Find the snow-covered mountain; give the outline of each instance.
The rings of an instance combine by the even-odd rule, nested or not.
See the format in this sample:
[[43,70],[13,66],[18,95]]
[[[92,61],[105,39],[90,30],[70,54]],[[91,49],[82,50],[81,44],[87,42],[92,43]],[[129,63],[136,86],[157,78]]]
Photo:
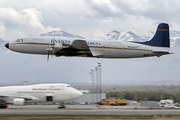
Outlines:
[[127,41],[132,41],[141,42],[145,40],[134,33],[130,31],[129,31],[125,33],[114,30],[110,32],[104,35],[105,36],[100,39],[110,40],[114,40]]
[[85,38],[77,35],[74,35],[70,33],[68,33],[64,31],[52,31],[44,34],[39,35],[42,36],[57,36],[62,37],[75,38]]
[[121,32],[115,30],[113,31],[108,33],[103,37],[100,39],[111,40],[119,40],[120,35],[121,37]]
[[122,36],[121,36],[120,40],[125,41],[132,41],[141,42],[146,41],[132,32],[130,31],[126,33]]
[[179,31],[171,30],[170,33],[170,40],[171,46],[177,46],[174,44],[178,43],[179,42],[176,42],[180,40],[180,32]]
[[180,37],[180,32],[179,31],[171,30],[170,33],[170,37]]
[[[145,41],[144,39],[134,33],[130,31],[126,33],[123,33],[115,30],[111,32],[108,32],[110,33],[104,35],[104,37],[98,37],[101,39],[110,40],[114,40],[129,41],[135,41],[140,42]],[[72,34],[64,31],[53,31],[43,34],[39,34],[42,36],[57,36],[61,37],[76,38],[84,38],[84,37],[77,35]]]
[[[106,34],[102,37],[101,38],[101,39],[108,40],[113,40],[128,41],[132,41],[141,42],[150,40],[154,35],[155,33],[151,31],[149,32],[148,36],[139,36],[134,33],[130,31],[125,33],[114,30]],[[177,42],[175,41],[180,39],[180,32],[178,31],[171,30],[170,33],[170,38],[171,46],[175,46],[173,45]]]

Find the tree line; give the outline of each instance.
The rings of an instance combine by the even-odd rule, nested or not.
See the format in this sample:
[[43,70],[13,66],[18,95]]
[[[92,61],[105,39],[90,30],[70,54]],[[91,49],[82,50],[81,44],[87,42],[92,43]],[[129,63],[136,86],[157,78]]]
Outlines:
[[117,97],[115,98],[119,99],[134,100],[139,102],[140,101],[158,101],[162,100],[171,99],[175,101],[173,102],[180,102],[180,92],[168,93],[169,92],[157,91],[123,91],[119,92],[117,91],[115,92],[106,92],[107,94],[107,98],[112,97]]

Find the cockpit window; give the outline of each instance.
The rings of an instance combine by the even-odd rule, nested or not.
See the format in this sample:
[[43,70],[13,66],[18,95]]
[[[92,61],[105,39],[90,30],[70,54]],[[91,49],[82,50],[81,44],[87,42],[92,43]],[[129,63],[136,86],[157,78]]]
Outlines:
[[66,87],[70,87],[72,86],[68,86]]
[[23,42],[23,39],[18,39],[14,42]]

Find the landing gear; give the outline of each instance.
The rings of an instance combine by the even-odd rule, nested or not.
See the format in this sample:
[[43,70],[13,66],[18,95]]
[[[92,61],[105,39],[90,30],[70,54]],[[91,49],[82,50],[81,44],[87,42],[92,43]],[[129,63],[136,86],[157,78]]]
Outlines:
[[5,105],[0,105],[0,109],[4,109],[8,107]]
[[65,103],[60,103],[60,106],[57,108],[65,108],[67,107],[63,104]]
[[6,103],[2,98],[0,95],[0,109],[4,109],[7,108],[7,104]]

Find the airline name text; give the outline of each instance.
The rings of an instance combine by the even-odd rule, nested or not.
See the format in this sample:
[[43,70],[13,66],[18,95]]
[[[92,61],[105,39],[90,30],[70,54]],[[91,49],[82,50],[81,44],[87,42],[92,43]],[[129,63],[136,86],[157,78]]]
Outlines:
[[[71,44],[71,41],[67,40],[55,40],[51,39],[51,43],[53,43],[54,40],[55,42],[56,43],[62,43]],[[87,42],[88,45],[100,45],[102,43],[98,42]]]

